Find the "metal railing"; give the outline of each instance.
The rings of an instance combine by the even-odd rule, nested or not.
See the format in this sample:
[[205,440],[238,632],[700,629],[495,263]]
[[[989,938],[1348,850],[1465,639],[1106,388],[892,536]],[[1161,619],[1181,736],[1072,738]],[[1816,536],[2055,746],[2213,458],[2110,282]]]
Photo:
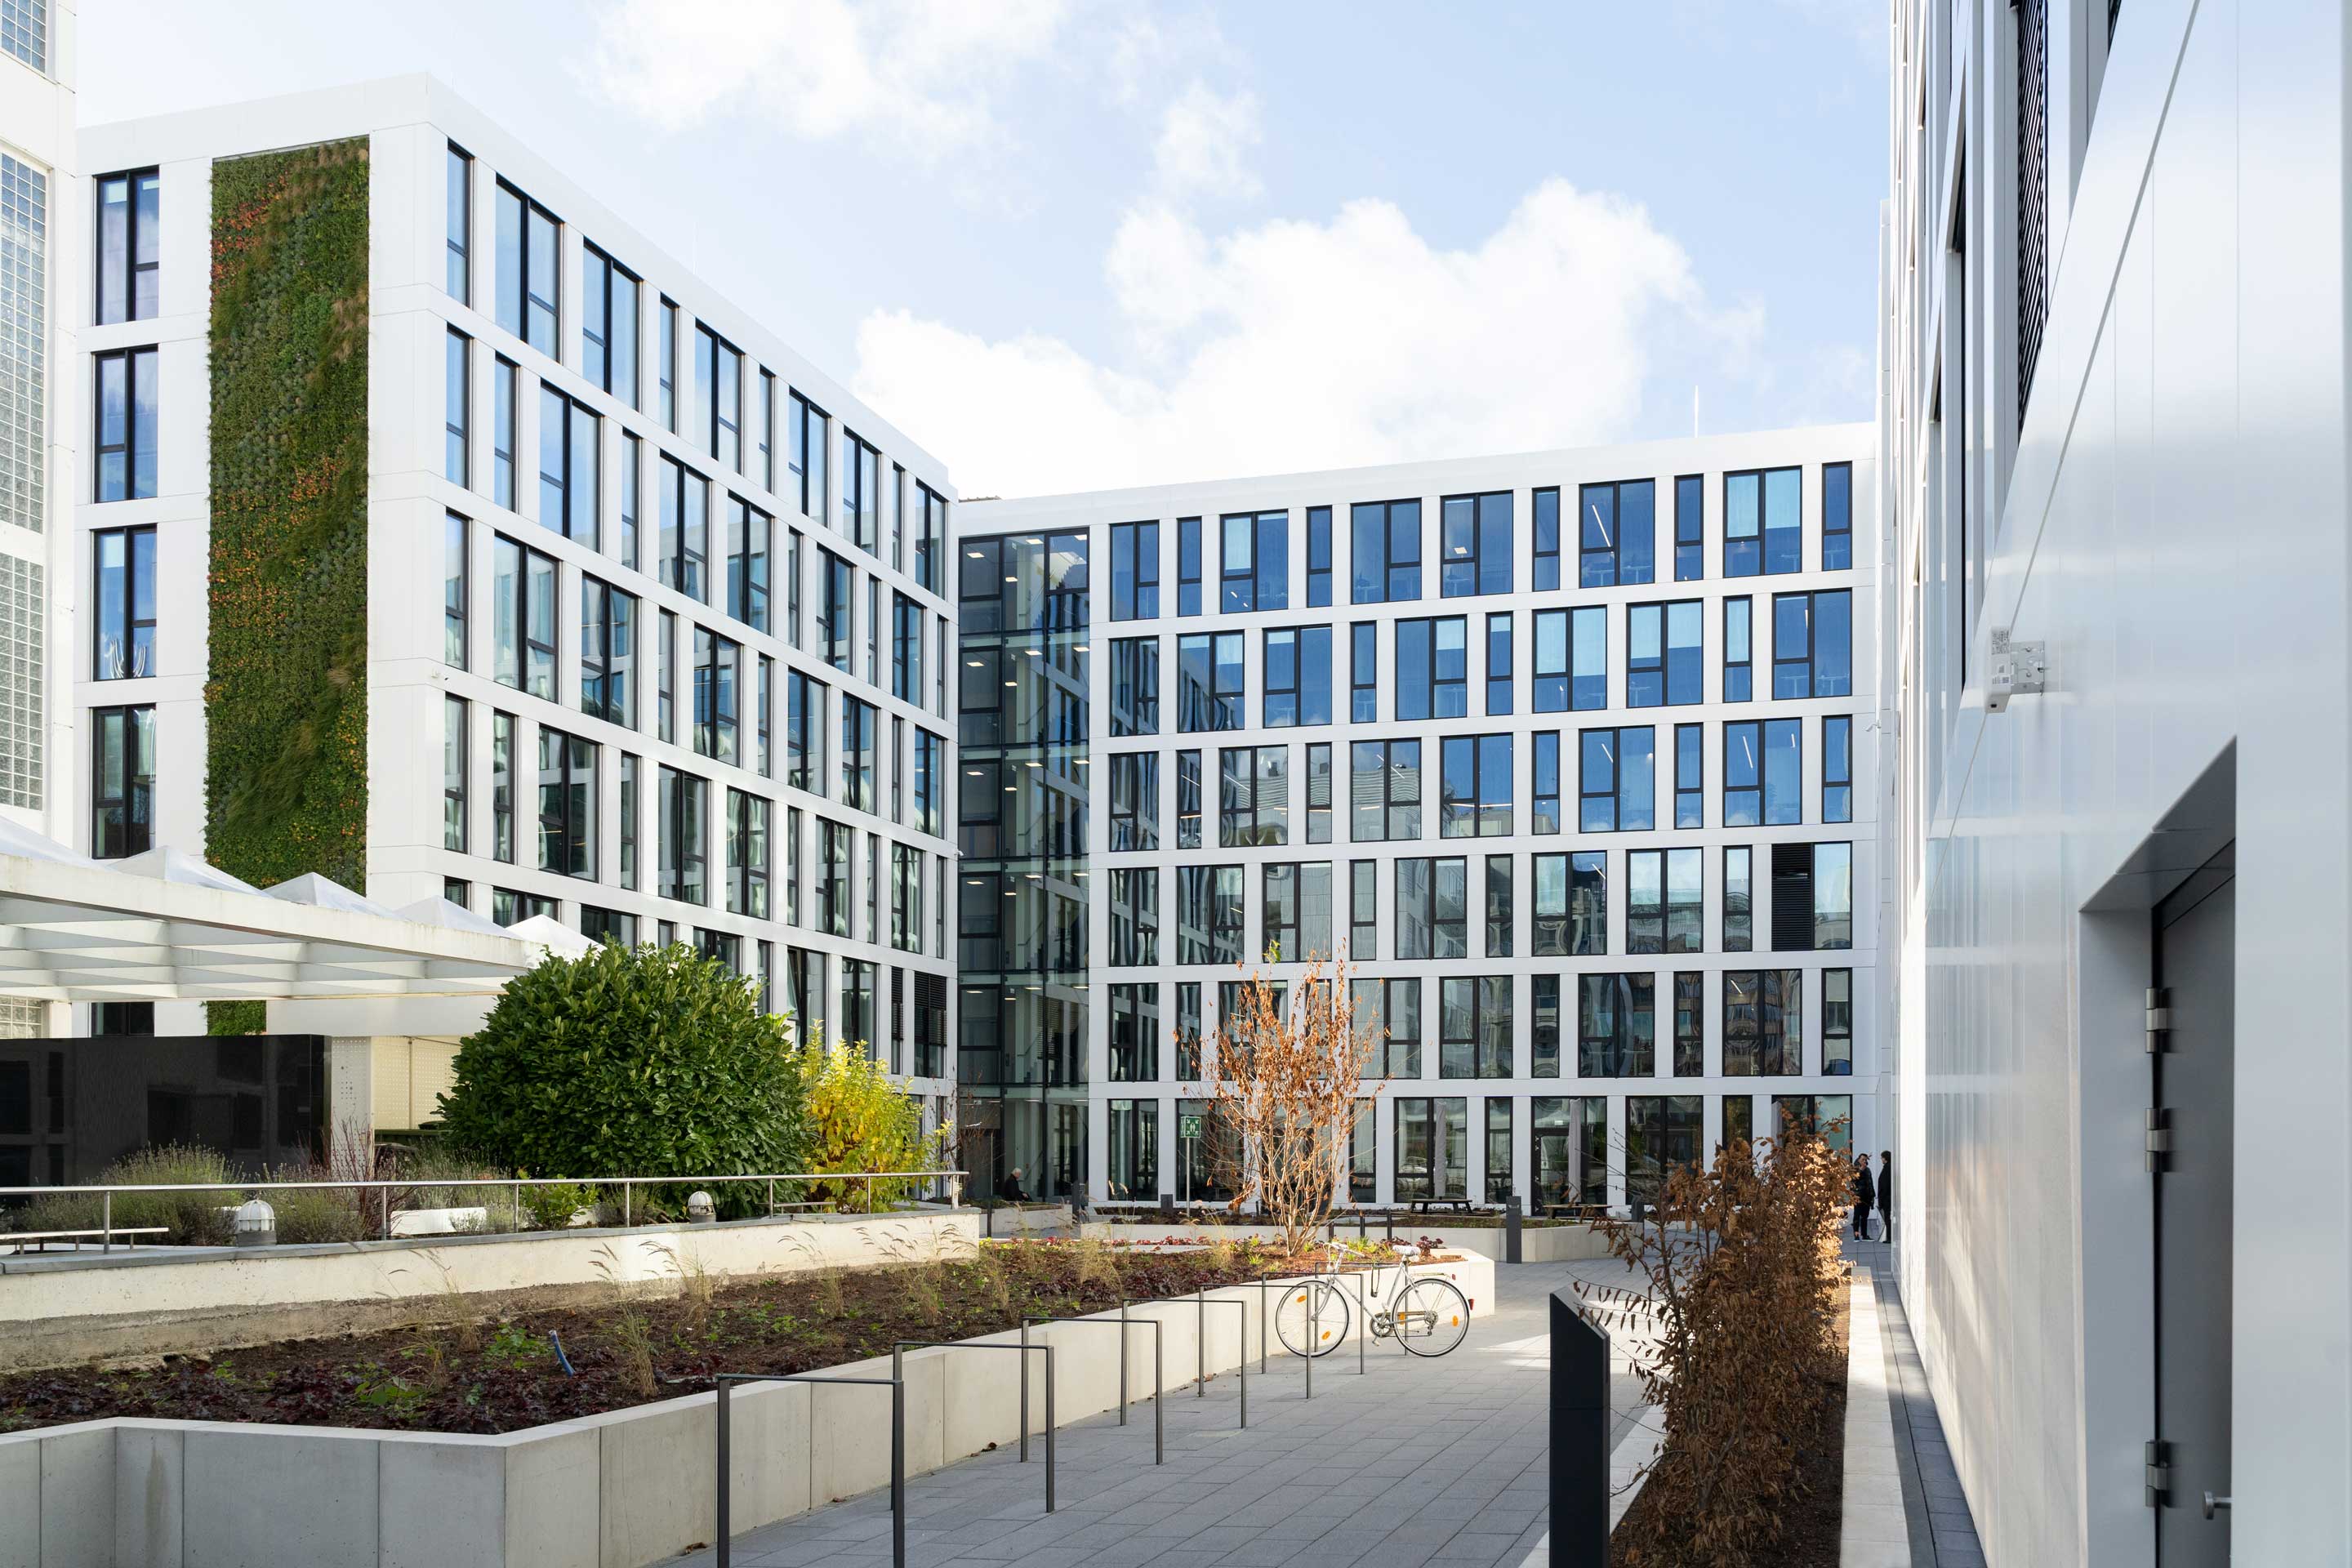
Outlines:
[[[110,1252],[114,1242],[113,1200],[116,1194],[234,1194],[234,1201],[274,1192],[326,1191],[377,1194],[375,1239],[391,1239],[394,1215],[455,1205],[409,1203],[395,1210],[394,1197],[475,1189],[509,1194],[510,1221],[505,1231],[471,1234],[521,1234],[521,1194],[526,1188],[572,1187],[586,1190],[596,1202],[610,1189],[619,1188],[623,1228],[634,1226],[636,1189],[644,1187],[705,1188],[733,1184],[764,1184],[767,1213],[782,1213],[776,1195],[778,1184],[863,1184],[861,1206],[838,1211],[867,1215],[894,1211],[875,1209],[877,1182],[945,1182],[950,1209],[961,1209],[966,1173],[958,1169],[896,1172],[776,1173],[737,1175],[467,1178],[416,1177],[358,1180],[248,1181],[0,1187],[0,1205],[12,1200],[99,1195],[101,1200],[99,1233],[101,1252]],[[788,1202],[782,1208],[822,1207],[822,1204]],[[369,1205],[363,1197],[355,1207],[363,1220]],[[0,1246],[7,1246],[11,1231],[0,1227]],[[6,1219],[6,1207],[0,1206],[0,1222]],[[562,1230],[561,1226],[532,1228]]]

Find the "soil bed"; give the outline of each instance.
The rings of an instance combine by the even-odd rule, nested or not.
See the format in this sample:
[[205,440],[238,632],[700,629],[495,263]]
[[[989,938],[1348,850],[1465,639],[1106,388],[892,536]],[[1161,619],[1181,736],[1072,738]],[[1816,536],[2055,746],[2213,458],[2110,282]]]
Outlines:
[[[1016,1328],[1024,1314],[1080,1315],[1288,1271],[1261,1248],[1239,1248],[1142,1257],[1087,1244],[989,1243],[979,1259],[739,1279],[684,1279],[671,1295],[617,1286],[609,1306],[548,1310],[490,1322],[459,1321],[460,1302],[419,1304],[430,1321],[375,1334],[252,1347],[207,1358],[173,1357],[158,1367],[55,1369],[0,1378],[0,1433],[118,1415],[488,1434],[583,1416],[698,1391],[659,1380],[706,1378],[716,1371],[802,1372],[887,1354],[898,1339],[954,1340]],[[550,1334],[560,1336],[568,1375]]]
[[[1835,1331],[1839,1354],[1834,1373],[1814,1377],[1821,1396],[1811,1427],[1792,1436],[1798,1448],[1794,1490],[1783,1510],[1780,1540],[1754,1552],[1748,1560],[1748,1568],[1840,1568],[1841,1557],[1847,1353],[1850,1349],[1849,1295],[1841,1289]],[[1646,1489],[1637,1495],[1612,1535],[1612,1558],[1630,1542],[1651,1541],[1657,1527],[1650,1508],[1653,1494]]]

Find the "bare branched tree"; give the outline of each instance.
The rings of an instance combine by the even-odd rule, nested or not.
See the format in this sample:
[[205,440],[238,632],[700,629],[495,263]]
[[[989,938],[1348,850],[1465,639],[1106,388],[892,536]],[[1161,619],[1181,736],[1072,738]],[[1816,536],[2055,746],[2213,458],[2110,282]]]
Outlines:
[[1292,986],[1254,972],[1238,988],[1239,1002],[1220,1023],[1214,1046],[1202,1066],[1212,1121],[1224,1124],[1210,1144],[1210,1158],[1221,1184],[1232,1191],[1234,1210],[1254,1202],[1282,1235],[1285,1250],[1294,1255],[1309,1246],[1335,1206],[1367,1066],[1376,1057],[1383,1033],[1375,1019],[1356,1017],[1345,963],[1318,959]]

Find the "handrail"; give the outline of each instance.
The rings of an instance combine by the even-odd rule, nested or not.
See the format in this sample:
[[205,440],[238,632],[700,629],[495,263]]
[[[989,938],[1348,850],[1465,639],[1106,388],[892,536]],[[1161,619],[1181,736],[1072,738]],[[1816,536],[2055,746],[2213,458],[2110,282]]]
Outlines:
[[1028,1461],[1029,1436],[1026,1414],[1027,1353],[1042,1351],[1045,1357],[1045,1512],[1055,1512],[1055,1346],[965,1341],[950,1342],[904,1340],[894,1342],[892,1353],[894,1377],[903,1378],[903,1351],[908,1348],[963,1349],[967,1350],[1008,1349],[1023,1352],[1020,1373],[1023,1391],[1019,1463]]
[[624,1175],[586,1178],[575,1177],[373,1178],[350,1180],[247,1181],[231,1178],[215,1182],[157,1184],[97,1184],[54,1186],[0,1186],[0,1199],[101,1194],[101,1253],[111,1253],[112,1204],[117,1194],[229,1193],[243,1194],[299,1191],[379,1192],[378,1219],[383,1239],[392,1239],[393,1194],[397,1191],[495,1188],[512,1193],[518,1211],[522,1189],[558,1186],[621,1188],[624,1228],[633,1227],[634,1189],[644,1185],[699,1186],[765,1183],[771,1215],[775,1212],[774,1186],[779,1183],[864,1182],[864,1215],[876,1214],[874,1183],[884,1180],[946,1180],[950,1209],[961,1210],[966,1171],[945,1169],[919,1171],[767,1173],[727,1175]]

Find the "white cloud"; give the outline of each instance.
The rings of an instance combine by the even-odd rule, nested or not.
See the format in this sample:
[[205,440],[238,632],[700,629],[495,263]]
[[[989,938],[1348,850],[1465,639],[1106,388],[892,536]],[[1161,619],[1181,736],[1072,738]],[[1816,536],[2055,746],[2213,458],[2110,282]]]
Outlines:
[[1260,193],[1261,185],[1247,163],[1248,154],[1261,138],[1259,106],[1254,95],[1244,92],[1221,96],[1196,79],[1166,108],[1155,150],[1155,176],[1160,191],[1171,200],[1248,198]]
[[1637,420],[1646,383],[1665,364],[1683,370],[1676,385],[1738,365],[1761,331],[1761,310],[1711,308],[1683,249],[1634,203],[1552,179],[1538,186],[1475,249],[1434,249],[1391,203],[1360,199],[1327,222],[1276,221],[1216,237],[1166,203],[1131,212],[1113,242],[1106,265],[1129,365],[1101,364],[1050,335],[990,340],[902,311],[876,312],[861,323],[855,390],[942,457],[966,494],[1025,494],[1582,444],[1622,437]]
[[1001,137],[994,100],[1016,68],[1046,57],[1069,17],[1069,0],[613,0],[597,17],[594,47],[574,68],[589,87],[616,106],[673,132],[724,112],[769,114],[795,134],[817,140],[860,133],[924,162]]

